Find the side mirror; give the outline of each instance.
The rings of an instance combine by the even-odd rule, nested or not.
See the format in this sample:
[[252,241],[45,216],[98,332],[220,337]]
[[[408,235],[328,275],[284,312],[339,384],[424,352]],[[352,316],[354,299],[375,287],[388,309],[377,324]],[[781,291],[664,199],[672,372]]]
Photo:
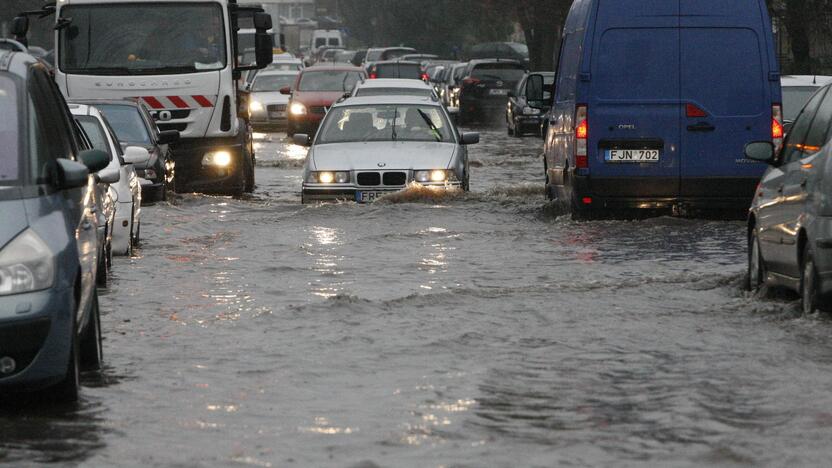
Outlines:
[[108,165],[107,167],[97,173],[96,177],[98,181],[107,184],[114,184],[120,181],[120,171],[118,166],[112,166]]
[[142,167],[146,165],[149,161],[150,157],[148,150],[142,147],[134,146],[128,146],[124,151],[123,159],[126,164],[131,164]]
[[180,132],[176,130],[167,130],[159,132],[157,140],[159,144],[172,144],[178,142],[180,138]]
[[307,147],[311,146],[311,139],[309,135],[307,134],[295,134],[293,137],[293,143],[300,146]]
[[744,151],[747,158],[756,161],[764,162],[771,164],[774,160],[774,145],[770,142],[762,141],[764,142],[754,142],[747,144]]
[[538,104],[544,102],[544,92],[545,86],[543,76],[539,75],[530,75],[526,84],[525,97],[530,106],[534,107],[534,104]]
[[110,162],[110,155],[103,151],[94,149],[82,151],[79,155],[79,161],[87,168],[89,173],[96,173],[107,167]]
[[53,173],[52,182],[55,187],[59,189],[73,189],[87,185],[90,172],[85,165],[75,161],[61,158],[56,160]]
[[469,132],[461,134],[461,145],[469,145],[478,144],[480,141],[480,134],[477,132]]
[[285,95],[290,95],[291,93],[291,87],[287,86],[286,86],[284,87],[283,87],[279,90],[280,94]]
[[[265,68],[273,62],[273,47],[274,49],[273,37],[264,31],[258,30],[255,35],[255,44],[256,66],[259,70]],[[269,23],[271,21],[270,16],[266,15],[269,19]]]
[[253,16],[253,21],[255,29],[258,29],[266,31],[273,28],[273,24],[271,15],[263,12],[256,12]]

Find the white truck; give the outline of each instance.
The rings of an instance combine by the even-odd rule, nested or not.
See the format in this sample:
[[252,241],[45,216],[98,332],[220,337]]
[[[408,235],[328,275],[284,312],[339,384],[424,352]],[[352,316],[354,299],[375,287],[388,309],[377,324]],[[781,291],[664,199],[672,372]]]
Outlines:
[[[272,62],[273,42],[268,32],[272,27],[271,17],[257,7],[238,5],[236,0],[61,0],[45,7],[39,16],[54,13],[56,17],[56,59],[55,80],[68,99],[113,99],[130,98],[142,101],[157,121],[160,130],[178,130],[181,139],[173,145],[176,190],[231,194],[254,191],[254,153],[248,116],[247,95],[236,86],[243,71],[263,68]],[[256,28],[254,63],[241,63],[237,34],[243,19]],[[16,28],[18,34],[28,29],[28,20],[24,28]],[[26,16],[36,16],[38,12],[26,12]]]

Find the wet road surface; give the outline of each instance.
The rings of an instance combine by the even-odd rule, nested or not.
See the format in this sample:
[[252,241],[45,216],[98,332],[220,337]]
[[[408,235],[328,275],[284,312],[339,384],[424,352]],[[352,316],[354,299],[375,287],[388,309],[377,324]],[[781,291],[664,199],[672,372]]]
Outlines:
[[484,132],[482,144],[472,148],[472,193],[437,197],[414,190],[365,207],[348,203],[301,206],[299,192],[304,151],[274,134],[258,142],[257,193],[242,200],[189,194],[143,210],[143,245],[134,259],[117,259],[110,289],[102,292],[106,369],[99,375],[87,376],[79,406],[51,408],[5,402],[0,412],[0,464],[57,463],[90,466],[302,466],[363,467],[386,466],[695,466],[710,465],[827,466],[832,454],[832,319],[824,315],[802,317],[792,298],[760,299],[741,291],[745,252],[743,223],[662,218],[647,221],[574,223],[549,208],[541,190],[542,164],[538,138],[510,139],[498,130]]

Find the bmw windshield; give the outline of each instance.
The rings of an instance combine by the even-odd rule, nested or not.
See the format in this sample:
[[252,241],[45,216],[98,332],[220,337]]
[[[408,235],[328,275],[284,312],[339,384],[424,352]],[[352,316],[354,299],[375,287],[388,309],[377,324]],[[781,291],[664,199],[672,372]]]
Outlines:
[[0,115],[4,116],[0,120],[0,186],[7,185],[17,185],[21,179],[20,173],[21,163],[20,119],[19,98],[16,82],[8,75],[0,74]]
[[451,127],[438,106],[402,105],[373,105],[371,106],[351,106],[332,109],[328,115],[316,143],[320,144],[362,142],[397,141],[441,142],[455,143]]
[[220,5],[213,3],[144,3],[138,4],[76,5],[61,8],[61,18],[70,22],[60,30],[60,69],[66,73],[94,75],[127,75],[180,74],[224,69],[227,63],[223,15]]

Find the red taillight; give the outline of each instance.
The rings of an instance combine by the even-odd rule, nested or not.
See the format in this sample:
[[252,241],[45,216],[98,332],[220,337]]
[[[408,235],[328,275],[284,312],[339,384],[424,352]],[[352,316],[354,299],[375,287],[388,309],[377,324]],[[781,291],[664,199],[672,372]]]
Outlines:
[[778,104],[774,104],[772,107],[772,142],[775,147],[775,153],[779,153],[783,144],[785,133],[783,122],[782,105]]
[[689,118],[702,118],[707,117],[707,113],[702,109],[694,104],[688,103],[686,106],[686,116]]
[[587,142],[589,134],[588,117],[587,106],[583,105],[576,106],[575,122],[577,123],[575,130],[575,166],[579,169],[586,169],[589,167],[588,154],[587,148],[588,148]]
[[421,76],[421,79],[426,82],[429,81],[429,77],[427,73],[423,73]]
[[784,132],[783,125],[779,122],[773,118],[772,123],[772,138],[775,139],[783,138],[784,134]]
[[591,205],[593,201],[594,200],[590,197],[583,197],[582,199],[582,203],[586,205]]
[[369,79],[377,79],[378,77],[377,73],[373,72],[369,74]]

